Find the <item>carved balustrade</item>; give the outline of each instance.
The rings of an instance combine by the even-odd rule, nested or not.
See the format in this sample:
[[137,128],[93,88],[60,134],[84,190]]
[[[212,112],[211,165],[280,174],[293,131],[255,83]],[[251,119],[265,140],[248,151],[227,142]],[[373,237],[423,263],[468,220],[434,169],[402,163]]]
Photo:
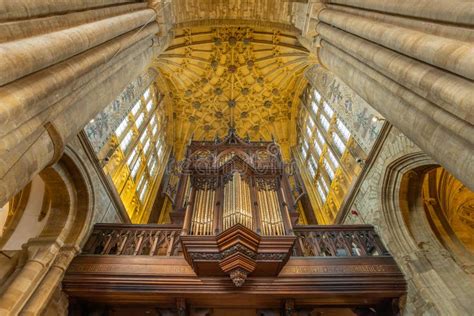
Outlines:
[[346,307],[362,306],[367,307],[389,304],[406,293],[406,283],[394,259],[390,256],[372,227],[368,225],[314,226],[294,226],[288,235],[276,236],[261,235],[241,224],[235,225],[221,233],[210,235],[186,235],[179,226],[165,225],[97,224],[94,228],[83,253],[75,258],[67,270],[62,285],[65,292],[76,300],[111,302],[121,304],[125,301],[140,304],[145,303],[172,306],[178,297],[198,306],[212,306],[218,301],[220,305],[232,308],[254,302],[255,306],[281,306],[282,297],[295,300],[296,304],[307,306],[322,306],[340,304]]
[[106,255],[159,256],[176,256],[181,254],[181,246],[180,239],[181,227],[174,225],[147,225],[101,224],[96,224],[94,229],[84,249],[83,253],[89,255]]
[[[139,225],[117,224],[96,224],[94,229],[84,249],[82,254],[93,255],[118,255],[149,256],[177,256],[182,255],[180,236],[181,228],[176,225]],[[295,226],[293,232],[297,238],[291,256],[302,257],[350,257],[387,256],[389,253],[374,230],[373,226],[367,225],[307,225],[303,226]]]
[[296,245],[293,250],[293,256],[316,257],[353,257],[380,256],[389,255],[387,250],[374,230],[373,226],[369,225],[327,225],[323,226],[313,225],[295,226],[294,233],[297,237]]

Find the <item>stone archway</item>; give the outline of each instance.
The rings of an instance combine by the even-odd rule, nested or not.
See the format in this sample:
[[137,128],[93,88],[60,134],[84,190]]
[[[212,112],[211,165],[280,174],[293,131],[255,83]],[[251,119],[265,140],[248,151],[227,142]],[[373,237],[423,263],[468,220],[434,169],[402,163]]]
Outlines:
[[434,233],[442,245],[453,254],[453,256],[460,266],[470,274],[474,274],[474,192],[468,188],[442,167],[438,167],[427,172],[424,177],[423,184],[422,196],[427,219]]
[[[40,233],[33,236],[29,236],[22,246],[22,259],[17,261],[17,265],[5,284],[0,297],[0,314],[5,315],[17,314],[34,315],[41,314],[47,307],[53,296],[59,292],[60,284],[65,270],[75,255],[79,252],[91,225],[93,209],[94,194],[92,188],[92,183],[87,172],[80,159],[72,149],[66,148],[65,153],[58,163],[42,171],[39,176],[44,188],[42,200],[43,208],[47,212],[46,223],[42,223]],[[21,216],[27,216],[30,210],[26,209]],[[63,308],[67,306],[66,300]]]
[[418,314],[417,310],[428,311],[432,314],[451,315],[469,314],[470,304],[473,300],[474,287],[472,283],[472,275],[462,269],[450,253],[437,239],[428,222],[423,204],[422,193],[423,178],[428,171],[439,166],[423,152],[412,152],[386,162],[386,168],[379,183],[381,184],[380,193],[381,210],[378,222],[381,233],[391,253],[396,259],[406,276],[413,307],[411,313]]

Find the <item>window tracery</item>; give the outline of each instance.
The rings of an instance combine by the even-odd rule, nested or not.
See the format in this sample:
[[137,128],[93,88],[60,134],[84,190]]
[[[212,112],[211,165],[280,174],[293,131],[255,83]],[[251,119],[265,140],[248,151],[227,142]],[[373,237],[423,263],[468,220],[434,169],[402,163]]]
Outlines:
[[360,166],[357,165],[356,160],[358,154],[363,155],[361,148],[354,140],[348,128],[338,115],[329,99],[325,98],[318,90],[308,85],[302,96],[302,105],[300,110],[298,123],[299,137],[299,149],[302,172],[307,175],[307,183],[312,193],[312,200],[316,206],[316,211],[319,215],[318,222],[328,224],[333,222],[337,213],[338,209],[351,182],[360,171]]
[[111,138],[110,142],[115,144],[110,160],[104,167],[105,171],[110,175],[117,190],[133,223],[142,223],[147,221],[147,214],[151,208],[153,192],[158,184],[158,177],[163,172],[159,172],[158,163],[166,158],[164,154],[166,150],[165,137],[164,138],[165,128],[162,118],[165,114],[161,101],[161,97],[153,84],[145,90],[140,98],[134,103],[129,112],[119,124]]

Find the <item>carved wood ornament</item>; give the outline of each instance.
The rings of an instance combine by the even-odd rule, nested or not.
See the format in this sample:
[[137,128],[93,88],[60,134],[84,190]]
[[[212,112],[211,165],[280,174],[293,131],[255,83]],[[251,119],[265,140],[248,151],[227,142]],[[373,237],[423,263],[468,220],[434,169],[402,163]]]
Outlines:
[[241,224],[237,224],[218,235],[205,238],[201,236],[182,236],[181,240],[185,257],[198,276],[218,276],[224,274],[228,274],[236,287],[241,287],[249,275],[254,274],[260,276],[276,276],[281,270],[291,255],[291,251],[296,238],[295,236],[289,236],[267,237],[259,235]]

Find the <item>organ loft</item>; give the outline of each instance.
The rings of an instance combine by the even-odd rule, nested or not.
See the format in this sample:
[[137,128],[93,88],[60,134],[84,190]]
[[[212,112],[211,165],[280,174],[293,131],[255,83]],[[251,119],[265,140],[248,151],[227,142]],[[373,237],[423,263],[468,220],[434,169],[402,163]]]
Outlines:
[[398,312],[395,306],[407,287],[395,262],[370,225],[338,225],[332,226],[300,225],[299,214],[310,213],[299,200],[305,193],[300,176],[291,164],[284,162],[278,144],[274,141],[254,141],[239,137],[232,127],[225,137],[207,141],[191,140],[186,148],[184,160],[168,165],[168,178],[161,194],[171,201],[169,212],[170,223],[165,225],[133,225],[97,224],[84,249],[84,253],[73,259],[63,282],[64,289],[74,300],[73,311],[78,315],[104,309],[111,313],[127,302],[126,310],[137,312],[144,310],[136,303],[147,304],[158,301],[161,307],[153,309],[157,314],[176,313],[180,315],[224,315],[232,311],[245,314],[270,315],[281,313],[288,315],[310,315],[316,305],[335,305],[343,315],[353,313],[364,315],[372,309],[387,315],[394,315]]
[[0,0],[0,316],[277,316],[474,316],[474,0]]

